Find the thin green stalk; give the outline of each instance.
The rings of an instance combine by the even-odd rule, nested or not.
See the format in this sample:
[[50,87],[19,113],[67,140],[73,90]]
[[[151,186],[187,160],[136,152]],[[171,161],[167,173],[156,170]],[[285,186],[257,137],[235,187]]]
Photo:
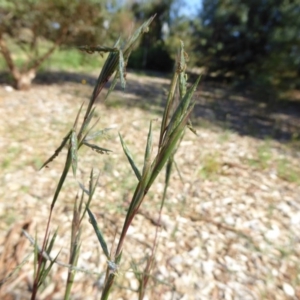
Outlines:
[[[80,225],[80,205],[78,208],[78,194],[75,199],[73,211],[72,225],[71,230],[70,254],[69,261],[69,265],[74,266],[76,267],[77,265],[78,260],[80,251],[80,238],[81,234]],[[69,268],[68,273],[67,284],[64,297],[64,300],[68,300],[70,297],[71,290],[74,280],[76,272],[70,269]],[[84,192],[82,192],[81,199],[81,203],[83,200],[84,196]]]
[[165,107],[164,114],[162,119],[160,136],[159,141],[159,148],[160,148],[162,143],[165,131],[167,127],[167,122],[171,112],[171,109],[173,105],[174,95],[175,95],[178,78],[178,73],[179,72],[175,71],[172,78],[170,90],[168,96],[167,102]]
[[[35,300],[38,291],[39,285],[39,278],[42,266],[43,257],[44,256],[40,255],[38,261],[38,267],[36,272],[32,290],[31,300]],[[50,213],[49,214],[45,232],[43,244],[41,253],[43,253],[45,249],[47,241],[48,233],[49,233],[50,223],[52,215],[52,209],[50,209]]]
[[68,153],[66,159],[65,165],[61,176],[56,189],[51,205],[50,209],[53,210],[53,209],[58,198],[60,192],[64,183],[68,173],[72,164],[72,159],[71,150],[69,147]]

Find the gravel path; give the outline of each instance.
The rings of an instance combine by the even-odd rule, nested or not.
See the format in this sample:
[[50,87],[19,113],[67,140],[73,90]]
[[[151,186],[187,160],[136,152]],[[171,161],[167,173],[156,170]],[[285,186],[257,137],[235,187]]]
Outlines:
[[[154,269],[146,299],[300,299],[300,216],[299,153],[273,140],[263,140],[221,129],[198,126],[198,137],[188,131],[177,155],[177,163],[180,173],[174,170],[159,230],[159,240]],[[0,213],[0,281],[33,250],[28,241],[21,233],[21,228],[25,228],[33,237],[37,231],[39,245],[42,240],[53,192],[61,172],[65,151],[46,169],[38,171],[42,163],[51,155],[71,126],[82,101],[88,99],[91,92],[91,86],[68,82],[62,84],[54,83],[50,85],[37,84],[28,92],[13,91],[5,86],[0,86],[0,162],[1,166]],[[168,81],[128,76],[129,90],[124,94],[118,90],[104,105],[102,101],[97,107],[98,128],[114,127],[106,137],[97,141],[98,145],[113,150],[111,155],[100,155],[84,149],[81,153],[77,180],[87,185],[91,167],[101,174],[92,209],[111,248],[115,232],[120,233],[126,207],[136,183],[135,177],[122,151],[118,138],[120,132],[137,161],[141,163],[150,119],[158,119],[154,126],[157,138],[161,110],[156,104],[164,95]],[[139,287],[131,265],[142,271],[147,257],[150,253],[157,227],[155,223],[163,189],[163,176],[159,176],[128,233],[117,282],[118,286],[114,289],[111,299],[138,299],[135,290]],[[82,248],[78,266],[96,274],[76,273],[72,299],[99,299],[106,262],[89,222],[85,219],[82,237]],[[52,225],[52,232],[58,227],[58,234],[55,251],[60,251],[58,260],[67,263],[73,205],[78,189],[78,182],[70,175],[55,209]],[[29,288],[32,284],[33,270],[33,255],[20,271],[6,282],[0,290],[1,299],[29,299]],[[39,299],[63,299],[64,283],[67,273],[66,268],[56,264]],[[136,83],[145,79],[148,88],[140,97],[133,93],[131,78]]]

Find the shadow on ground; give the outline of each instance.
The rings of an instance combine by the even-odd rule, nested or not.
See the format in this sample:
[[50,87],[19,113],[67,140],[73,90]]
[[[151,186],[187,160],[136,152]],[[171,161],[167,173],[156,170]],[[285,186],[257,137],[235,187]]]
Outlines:
[[[204,126],[216,125],[219,127],[232,130],[242,135],[247,135],[262,139],[271,138],[284,142],[293,140],[298,148],[299,147],[300,137],[300,101],[277,101],[275,96],[265,91],[259,94],[249,90],[234,89],[227,86],[214,83],[202,82],[196,94],[196,104],[194,112],[194,123]],[[161,111],[168,91],[169,82],[169,77],[165,78],[163,75],[155,73],[139,74],[129,72],[126,88],[124,92],[118,84],[116,88],[117,92],[112,94],[109,100],[106,102],[108,106],[116,106],[139,107],[143,109],[149,109],[157,111]],[[80,73],[62,72],[43,72],[38,75],[33,84],[56,84],[75,83],[82,84],[83,80],[87,84],[93,87],[97,79],[97,73],[92,75]],[[7,84],[7,74],[1,72],[0,77],[0,84]]]

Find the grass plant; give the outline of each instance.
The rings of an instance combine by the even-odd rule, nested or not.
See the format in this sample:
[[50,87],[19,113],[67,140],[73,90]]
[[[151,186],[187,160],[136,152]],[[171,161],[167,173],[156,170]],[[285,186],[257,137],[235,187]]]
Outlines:
[[251,166],[262,169],[262,170],[266,169],[269,165],[271,160],[272,160],[272,156],[270,144],[269,140],[266,140],[264,143],[257,148],[257,151],[255,159],[249,159],[248,162]]
[[214,179],[216,176],[220,171],[222,166],[220,162],[219,161],[219,154],[217,153],[212,153],[205,155],[203,159],[202,160],[202,166],[199,171],[200,176],[204,179]]
[[[91,125],[92,120],[95,115],[96,101],[109,79],[115,74],[107,95],[108,96],[119,79],[124,89],[126,84],[126,73],[125,68],[130,54],[138,38],[149,30],[149,26],[154,16],[147,21],[131,36],[123,43],[120,38],[113,47],[97,46],[84,46],[79,49],[88,53],[99,52],[108,54],[89,101],[86,105],[82,104],[76,117],[73,126],[64,137],[60,145],[49,159],[43,164],[42,168],[47,166],[59,155],[63,148],[68,148],[63,169],[51,202],[48,220],[45,230],[43,242],[41,248],[37,242],[37,237],[32,243],[35,249],[34,272],[34,280],[31,299],[36,299],[41,287],[47,283],[47,277],[55,263],[68,267],[68,276],[65,289],[64,299],[70,299],[73,284],[77,269],[77,264],[80,254],[81,242],[82,222],[87,214],[107,261],[106,276],[102,292],[101,299],[108,299],[120,266],[122,259],[123,247],[126,240],[127,232],[137,214],[153,183],[166,166],[165,185],[159,210],[159,216],[157,222],[159,224],[166,197],[175,155],[187,127],[195,133],[189,119],[195,103],[192,98],[199,82],[200,76],[189,89],[187,85],[187,77],[185,73],[187,57],[182,43],[179,50],[169,91],[162,118],[158,143],[158,147],[154,150],[153,143],[153,134],[152,121],[150,121],[142,168],[138,166],[126,143],[125,139],[119,134],[120,141],[126,158],[137,180],[127,211],[120,236],[115,238],[116,241],[110,248],[90,207],[100,175],[95,175],[91,169],[88,188],[79,183],[81,191],[74,201],[71,231],[71,239],[68,264],[61,264],[57,259],[60,254],[52,255],[56,237],[57,231],[51,236],[50,231],[52,216],[61,191],[66,181],[67,175],[71,171],[76,178],[79,158],[79,150],[84,147],[101,154],[108,153],[112,150],[96,145],[93,140],[105,134],[108,129],[96,130],[97,122]],[[138,298],[143,300],[154,264],[156,247],[158,242],[158,228],[157,228],[151,254],[148,258],[144,270],[135,273],[139,283]]]
[[298,166],[294,166],[285,158],[278,161],[277,162],[277,171],[278,177],[289,182],[293,182],[298,183],[300,182],[299,170]]

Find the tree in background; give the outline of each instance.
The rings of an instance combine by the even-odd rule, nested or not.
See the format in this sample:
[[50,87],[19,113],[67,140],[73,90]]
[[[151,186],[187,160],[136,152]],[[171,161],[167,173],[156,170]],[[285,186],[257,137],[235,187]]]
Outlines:
[[[103,39],[105,34],[105,29],[103,26],[105,19],[105,5],[103,1],[89,0],[74,1],[62,0],[43,1],[41,0],[11,0],[7,1],[3,0],[0,4],[0,51],[8,67],[10,73],[14,81],[14,84],[17,89],[25,89],[29,88],[41,64],[61,45],[70,45],[95,44]],[[14,60],[13,49],[16,45],[21,49],[26,58],[20,66],[19,62]]]
[[196,43],[193,28],[193,20],[185,16],[178,16],[172,20],[168,37],[165,40],[166,48],[170,56],[175,60],[177,53],[175,53],[171,50],[179,46],[181,41],[183,42],[187,53],[189,53],[188,61],[189,59],[189,65],[194,65],[198,62],[198,58],[194,51],[194,46]]
[[171,71],[173,67],[174,62],[167,48],[165,41],[170,25],[170,13],[172,4],[175,0],[154,0],[150,1],[135,1],[130,3],[130,9],[133,13],[136,21],[141,22],[146,19],[155,14],[156,16],[151,25],[151,30],[148,34],[143,36],[138,49],[132,53],[128,63],[129,67],[159,71]]
[[[177,54],[178,53],[173,53],[171,49],[177,48],[181,41],[183,41],[185,48],[186,52],[189,53],[189,65],[196,65],[198,58],[195,54],[194,47],[197,43],[197,36],[195,36],[195,29],[198,24],[195,20],[195,14],[199,8],[197,5],[192,7],[190,5],[190,0],[174,0],[172,4],[170,15],[171,15],[169,35],[165,41],[169,52],[174,60]],[[189,5],[191,11],[184,9]]]
[[285,77],[297,79],[297,72],[299,72],[300,62],[299,56],[300,0],[283,0],[203,0],[203,6],[199,15],[199,26],[195,31],[197,38],[195,46],[195,50],[198,56],[198,64],[207,66],[209,74],[222,78],[228,78],[242,80],[259,80],[265,83],[279,84],[284,81]]

